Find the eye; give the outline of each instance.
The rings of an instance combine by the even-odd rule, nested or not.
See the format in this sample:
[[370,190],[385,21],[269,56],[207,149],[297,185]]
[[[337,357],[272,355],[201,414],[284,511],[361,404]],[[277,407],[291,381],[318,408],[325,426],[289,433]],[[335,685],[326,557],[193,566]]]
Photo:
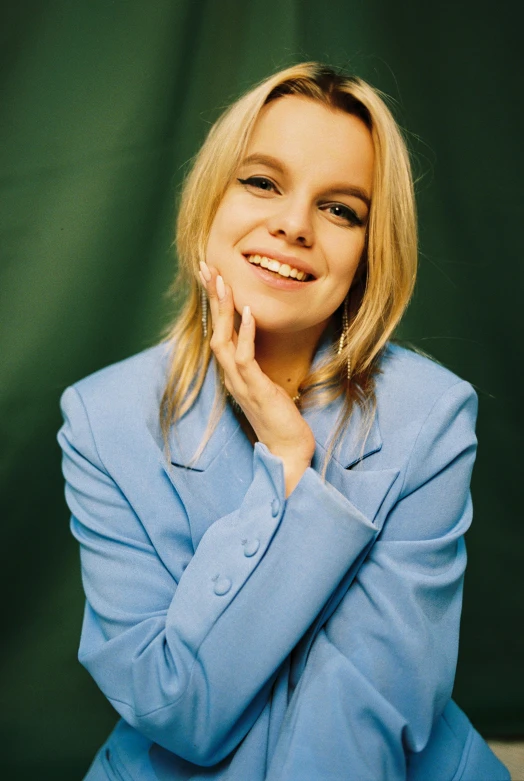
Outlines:
[[257,176],[253,176],[246,179],[238,178],[237,181],[242,184],[248,186],[252,186],[257,188],[268,192],[277,190],[274,183],[266,177]]
[[327,210],[336,217],[344,221],[348,224],[354,226],[363,226],[364,222],[353,209],[343,204],[337,203],[333,204],[328,204],[322,207]]

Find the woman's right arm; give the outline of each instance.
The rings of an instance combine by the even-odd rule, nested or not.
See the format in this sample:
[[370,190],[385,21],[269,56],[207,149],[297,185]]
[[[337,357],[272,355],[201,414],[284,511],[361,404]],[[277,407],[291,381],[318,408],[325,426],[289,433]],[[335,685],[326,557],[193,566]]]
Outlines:
[[[245,736],[266,703],[276,672],[315,618],[349,568],[361,559],[377,531],[359,510],[308,467],[291,495],[286,501],[283,462],[259,442],[254,451],[253,480],[237,510],[212,522],[192,556],[190,533],[185,541],[179,531],[187,521],[183,500],[172,490],[163,508],[153,496],[150,500],[167,550],[157,550],[149,536],[134,494],[132,503],[101,460],[89,420],[89,411],[76,387],[66,389],[61,399],[64,423],[57,437],[63,450],[63,466],[73,534],[79,542],[86,603],[79,658],[109,700],[127,722],[156,743],[198,765],[213,765],[229,754]],[[190,562],[178,578],[165,563],[170,545]],[[147,506],[149,463],[144,457],[142,493]],[[124,452],[121,459],[132,458],[139,464],[141,455]]]

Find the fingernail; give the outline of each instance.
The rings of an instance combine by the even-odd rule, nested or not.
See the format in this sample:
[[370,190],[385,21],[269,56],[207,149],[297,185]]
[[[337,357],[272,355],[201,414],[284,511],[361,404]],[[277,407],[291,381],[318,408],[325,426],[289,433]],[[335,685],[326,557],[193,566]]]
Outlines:
[[208,282],[210,281],[212,276],[208,266],[207,265],[204,261],[200,261],[200,268],[203,276],[206,281]]
[[216,279],[216,287],[217,293],[219,300],[223,300],[224,299],[226,294],[225,287],[223,279],[219,274]]
[[249,306],[245,305],[243,308],[242,317],[242,323],[244,326],[248,326],[250,324],[251,320],[251,311]]

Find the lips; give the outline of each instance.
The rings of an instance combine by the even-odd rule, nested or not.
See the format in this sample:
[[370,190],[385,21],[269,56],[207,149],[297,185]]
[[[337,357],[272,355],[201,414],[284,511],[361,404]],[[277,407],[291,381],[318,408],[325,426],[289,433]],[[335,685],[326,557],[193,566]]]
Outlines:
[[302,261],[292,256],[285,255],[281,253],[257,249],[242,253],[246,259],[252,266],[257,266],[270,272],[275,275],[285,279],[296,280],[300,282],[307,282],[316,278],[309,266]]
[[[277,271],[273,271],[268,268],[250,261],[251,256],[247,255],[244,259],[250,271],[259,282],[272,288],[276,291],[292,293],[296,293],[307,288],[311,284],[313,280],[308,281],[307,277],[301,280],[291,276],[285,276]],[[267,258],[268,262],[273,259]]]
[[282,263],[272,258],[258,255],[248,255],[246,258],[248,262],[254,265],[259,266],[284,278],[290,278],[295,279],[298,281],[307,281],[311,276],[293,266],[286,263]]

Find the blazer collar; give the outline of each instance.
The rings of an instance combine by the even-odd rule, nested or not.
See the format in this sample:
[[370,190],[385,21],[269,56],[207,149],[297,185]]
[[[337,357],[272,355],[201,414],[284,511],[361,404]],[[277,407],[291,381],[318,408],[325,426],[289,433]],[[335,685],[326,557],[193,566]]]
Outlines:
[[[355,465],[370,455],[379,451],[382,446],[382,442],[377,415],[369,422],[359,407],[355,405],[346,429],[337,443],[332,453],[332,458],[340,464],[343,468],[347,469]],[[320,471],[325,454],[329,447],[336,430],[343,407],[343,399],[340,397],[325,408],[313,408],[304,411],[303,415],[313,432],[317,445],[313,466]]]
[[[211,415],[218,383],[218,374],[215,363],[211,360],[198,400],[170,432],[169,439],[171,463],[198,471],[205,471],[226,446],[246,448],[247,439],[230,405],[226,404],[204,449],[196,461],[192,460],[205,434]],[[382,444],[377,413],[370,424],[365,418],[360,408],[355,404],[347,429],[333,452],[333,458],[344,468],[349,468],[381,449]],[[313,466],[319,470],[336,428],[344,401],[340,397],[325,407],[304,410],[303,415],[313,431],[317,445]],[[324,357],[331,341],[324,339],[316,353],[313,366],[317,367]]]
[[218,421],[204,449],[196,461],[194,457],[197,452],[208,427],[212,414],[219,381],[218,373],[213,358],[209,365],[200,394],[196,402],[192,407],[170,430],[169,436],[170,458],[171,463],[179,466],[183,466],[199,471],[206,471],[230,440],[245,436],[233,411],[228,403],[221,412]]

